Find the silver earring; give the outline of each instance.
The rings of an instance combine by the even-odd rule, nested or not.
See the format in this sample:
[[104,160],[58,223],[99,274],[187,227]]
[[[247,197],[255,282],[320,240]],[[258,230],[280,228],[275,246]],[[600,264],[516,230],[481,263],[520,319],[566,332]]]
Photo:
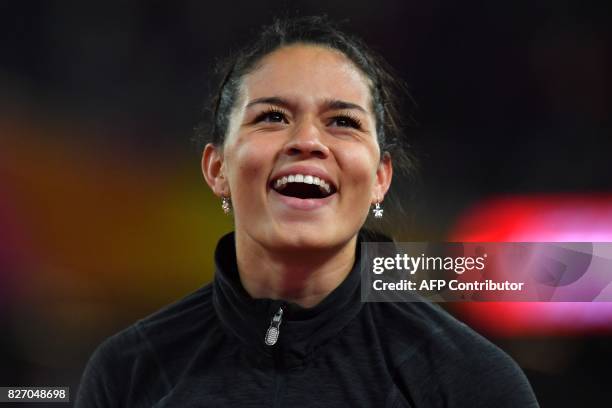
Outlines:
[[383,216],[383,211],[384,211],[380,204],[380,202],[378,202],[375,204],[375,208],[372,210],[375,217],[378,218],[382,218]]
[[224,213],[227,214],[228,214],[231,212],[232,208],[231,200],[229,197],[223,196],[222,199],[222,206],[221,204]]

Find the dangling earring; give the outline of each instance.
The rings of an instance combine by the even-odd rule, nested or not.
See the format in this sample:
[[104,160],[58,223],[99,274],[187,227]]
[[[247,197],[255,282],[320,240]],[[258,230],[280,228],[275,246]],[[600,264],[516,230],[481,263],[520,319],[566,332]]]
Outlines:
[[383,211],[384,211],[380,204],[380,202],[378,202],[375,204],[375,208],[372,210],[375,217],[378,218],[382,218],[383,216]]
[[227,214],[229,214],[230,213],[232,209],[232,205],[230,197],[223,196],[222,199],[222,206],[221,204],[224,213]]

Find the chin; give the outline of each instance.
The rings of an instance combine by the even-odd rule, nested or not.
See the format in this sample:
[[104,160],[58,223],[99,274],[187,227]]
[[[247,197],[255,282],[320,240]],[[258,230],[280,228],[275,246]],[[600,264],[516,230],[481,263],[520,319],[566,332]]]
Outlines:
[[291,225],[276,231],[273,235],[271,246],[278,250],[290,250],[301,251],[318,250],[322,251],[336,248],[345,244],[351,239],[354,234],[343,234],[339,233],[338,229],[329,224],[325,227],[310,224],[308,225]]

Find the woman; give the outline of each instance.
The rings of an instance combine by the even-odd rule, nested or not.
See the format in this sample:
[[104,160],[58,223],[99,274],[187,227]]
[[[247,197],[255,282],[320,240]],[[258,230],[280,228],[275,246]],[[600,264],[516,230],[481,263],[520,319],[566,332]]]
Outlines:
[[379,214],[396,165],[409,163],[398,130],[392,77],[382,61],[359,41],[337,30],[323,17],[278,21],[263,31],[260,38],[233,57],[222,82],[212,110],[211,142],[203,150],[202,168],[207,184],[222,201],[223,211],[234,214],[235,232],[220,239],[215,252],[216,269],[214,281],[183,299],[142,320],[105,341],[89,360],[77,398],[77,406],[234,407],[261,406],[316,407],[521,407],[538,406],[530,387],[517,365],[500,350],[434,305],[423,303],[364,303],[360,301],[360,231],[372,207]]

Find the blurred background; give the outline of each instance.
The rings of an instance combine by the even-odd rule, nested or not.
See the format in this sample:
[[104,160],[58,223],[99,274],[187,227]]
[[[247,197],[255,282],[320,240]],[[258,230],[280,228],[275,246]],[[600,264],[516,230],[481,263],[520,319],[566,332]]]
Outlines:
[[[100,340],[212,280],[212,252],[218,238],[233,227],[200,176],[199,153],[189,141],[204,105],[214,62],[257,33],[257,29],[277,15],[325,14],[347,21],[344,28],[360,36],[387,59],[407,82],[418,105],[415,117],[420,125],[408,132],[421,165],[417,178],[395,180],[394,192],[408,215],[385,211],[395,237],[404,241],[612,241],[611,3],[562,0],[489,2],[485,1],[353,1],[220,2],[186,1],[111,2],[43,1],[3,2],[0,6],[0,386],[70,386],[74,396],[86,360]],[[513,356],[527,374],[543,407],[607,406],[612,397],[612,303],[494,303],[445,305],[449,310]]]

